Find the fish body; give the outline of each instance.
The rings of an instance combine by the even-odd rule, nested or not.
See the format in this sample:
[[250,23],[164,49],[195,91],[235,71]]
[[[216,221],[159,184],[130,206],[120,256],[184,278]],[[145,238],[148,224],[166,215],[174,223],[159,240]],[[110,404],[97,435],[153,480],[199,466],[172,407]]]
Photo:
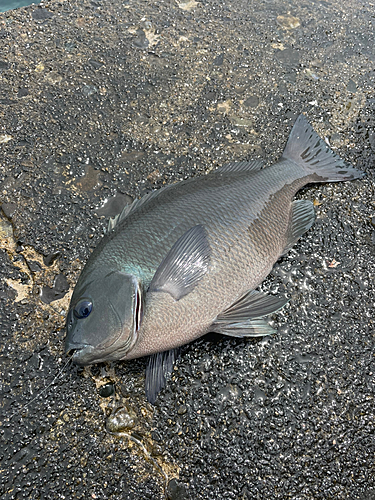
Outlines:
[[[296,191],[309,181],[300,167],[281,163],[250,174],[246,172],[214,172],[202,178],[193,179],[189,182],[182,182],[174,189],[163,193],[146,205],[135,226],[146,227],[149,210],[153,214],[148,231],[158,220],[158,230],[149,241],[150,249],[160,247],[159,265],[172,241],[176,241],[192,227],[202,225],[205,229],[211,254],[209,270],[191,292],[177,301],[168,292],[150,291],[147,301],[137,344],[123,359],[134,358],[181,346],[209,332],[216,317],[228,308],[247,291],[255,289],[267,276],[286,246],[288,229],[290,223],[291,201]],[[285,175],[285,167],[288,167],[289,179]],[[138,241],[138,252],[144,242]],[[156,271],[157,262],[150,275]],[[279,217],[280,212],[286,216]]]
[[270,272],[274,264],[314,222],[315,215],[312,203],[306,200],[293,200],[295,193],[307,183],[350,180],[361,177],[362,173],[344,162],[330,150],[301,114],[294,125],[282,158],[276,164],[263,168],[261,161],[233,162],[205,176],[191,179],[160,189],[135,202],[110,223],[110,229],[91,255],[78,281],[72,297],[67,322],[66,351],[74,351],[73,360],[81,365],[110,360],[126,360],[151,355],[146,372],[146,391],[148,399],[153,402],[171,369],[179,347],[211,331],[237,337],[267,335],[274,331],[263,318],[283,306],[287,301],[254,291]]

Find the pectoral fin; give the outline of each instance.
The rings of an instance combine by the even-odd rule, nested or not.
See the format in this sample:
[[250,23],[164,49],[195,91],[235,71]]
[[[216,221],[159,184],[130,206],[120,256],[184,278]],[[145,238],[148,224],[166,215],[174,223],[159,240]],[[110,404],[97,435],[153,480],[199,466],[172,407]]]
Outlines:
[[148,362],[146,369],[145,389],[147,400],[152,404],[154,404],[161,389],[165,387],[168,377],[172,372],[174,363],[178,358],[181,350],[177,348],[171,350],[157,353],[150,356]]
[[211,331],[235,337],[252,337],[269,335],[275,333],[275,330],[265,321],[262,318],[282,308],[289,300],[273,296],[270,296],[254,290],[250,290],[230,307],[222,313],[218,315],[211,327]]
[[181,237],[176,242],[158,268],[151,282],[149,289],[150,292],[161,291],[169,293],[175,300],[179,300],[192,290],[207,271],[210,260],[211,250],[207,239],[207,235],[203,226],[197,225],[190,229]]

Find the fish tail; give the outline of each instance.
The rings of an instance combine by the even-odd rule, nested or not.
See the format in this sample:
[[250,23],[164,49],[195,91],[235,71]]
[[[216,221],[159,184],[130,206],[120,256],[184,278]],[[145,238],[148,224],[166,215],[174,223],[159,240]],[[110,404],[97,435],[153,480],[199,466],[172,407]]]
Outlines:
[[358,170],[337,156],[332,150],[318,135],[308,122],[304,115],[301,114],[297,119],[293,127],[283,154],[282,160],[287,160],[292,161],[303,167],[308,176],[314,174],[314,182],[330,182],[351,180],[360,178],[364,176],[364,172]]

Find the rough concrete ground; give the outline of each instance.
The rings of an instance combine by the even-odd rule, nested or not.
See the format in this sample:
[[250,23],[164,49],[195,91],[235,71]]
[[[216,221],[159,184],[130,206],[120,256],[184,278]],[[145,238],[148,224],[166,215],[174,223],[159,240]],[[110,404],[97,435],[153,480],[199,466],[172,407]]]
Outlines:
[[[195,2],[123,0],[61,1],[5,13],[0,16],[0,199],[3,207],[0,219],[1,394],[0,494],[3,499],[95,498],[100,499],[348,499],[369,500],[375,498],[374,381],[375,364],[374,309],[375,239],[374,156],[375,146],[375,75],[374,4],[348,0],[325,2],[209,1]],[[102,235],[108,218],[129,196],[133,198],[177,180],[204,173],[233,159],[264,158],[269,164],[280,156],[294,118],[304,111],[317,130],[347,160],[368,173],[363,181],[307,187],[298,196],[314,201],[318,217],[315,225],[279,263],[261,288],[291,296],[290,304],[273,318],[280,334],[258,341],[237,341],[212,336],[187,347],[155,408],[147,404],[143,394],[145,360],[83,370],[67,365],[63,353],[64,319],[71,290],[89,254]]]

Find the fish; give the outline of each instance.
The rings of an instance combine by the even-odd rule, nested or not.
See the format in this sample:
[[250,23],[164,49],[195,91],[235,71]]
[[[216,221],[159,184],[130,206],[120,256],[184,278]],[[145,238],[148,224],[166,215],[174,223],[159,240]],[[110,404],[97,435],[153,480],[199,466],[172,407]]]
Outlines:
[[126,206],[119,215],[109,221],[108,231],[91,254],[75,286],[67,316],[65,350],[77,365],[88,365],[101,362],[127,360],[148,356],[145,379],[145,393],[149,403],[155,403],[158,394],[165,385],[182,346],[210,332],[215,332],[231,337],[258,337],[276,333],[267,321],[267,316],[281,309],[289,300],[255,290],[271,271],[276,261],[290,250],[302,235],[311,228],[315,219],[314,203],[305,199],[294,199],[295,194],[306,184],[345,181],[361,178],[365,174],[340,158],[316,133],[302,113],[294,123],[281,159],[267,167],[259,160],[231,162],[205,175],[191,178],[156,190]]

